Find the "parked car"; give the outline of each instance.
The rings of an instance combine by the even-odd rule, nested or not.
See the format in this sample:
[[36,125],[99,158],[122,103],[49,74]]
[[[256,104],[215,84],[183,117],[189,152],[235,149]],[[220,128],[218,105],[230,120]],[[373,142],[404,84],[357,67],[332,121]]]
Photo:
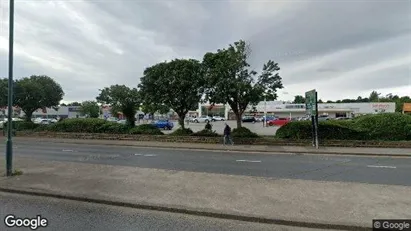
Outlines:
[[212,121],[225,121],[225,118],[218,116],[213,116],[212,119]]
[[318,117],[318,121],[323,121],[330,120],[330,118],[326,115],[321,115],[319,116]]
[[271,120],[267,122],[267,125],[270,126],[282,126],[290,122],[291,120],[288,118],[276,118],[278,119]]
[[174,126],[173,122],[171,122],[168,120],[157,120],[152,123],[152,124],[156,127],[160,129],[168,130],[172,130]]
[[205,123],[210,122],[212,121],[212,117],[208,116],[202,116],[200,117],[194,118],[193,122],[200,123]]
[[257,121],[255,117],[251,116],[245,116],[242,118],[242,122],[250,122],[255,123]]

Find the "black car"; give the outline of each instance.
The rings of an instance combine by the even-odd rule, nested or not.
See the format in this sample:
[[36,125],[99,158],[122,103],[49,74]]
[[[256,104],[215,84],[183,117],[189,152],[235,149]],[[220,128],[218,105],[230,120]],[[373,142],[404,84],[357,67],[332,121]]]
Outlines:
[[251,116],[246,116],[242,118],[242,122],[253,122],[253,123],[257,121],[255,117]]

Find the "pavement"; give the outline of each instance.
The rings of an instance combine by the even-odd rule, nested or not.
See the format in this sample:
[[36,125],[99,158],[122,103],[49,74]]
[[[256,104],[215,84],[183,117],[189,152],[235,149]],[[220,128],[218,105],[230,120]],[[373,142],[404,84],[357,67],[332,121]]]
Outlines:
[[[190,214],[229,219],[320,229],[361,230],[370,230],[372,219],[379,218],[393,219],[404,218],[409,218],[411,211],[411,187],[394,185],[373,184],[269,178],[233,175],[145,168],[104,164],[96,164],[41,160],[34,158],[17,157],[15,161],[15,168],[23,171],[23,175],[9,178],[4,177],[0,178],[0,189],[4,192],[22,193],[40,196],[44,196],[143,209]],[[4,169],[4,160],[0,165]]]
[[[271,154],[263,153],[252,153],[245,151],[214,150],[172,149],[166,148],[102,145],[96,145],[73,143],[56,143],[48,141],[36,142],[27,140],[14,142],[14,156],[19,157],[28,157],[42,160],[123,166],[206,173],[212,173],[243,176],[267,177],[279,179],[294,179],[339,182],[351,182],[377,184],[411,186],[411,179],[408,175],[411,171],[411,158],[406,158],[386,156],[324,155],[308,155],[284,153]],[[5,149],[5,144],[1,144],[0,148]]]
[[[201,150],[212,150],[236,152],[258,153],[277,154],[306,154],[349,155],[378,156],[401,157],[411,157],[411,148],[377,148],[355,147],[320,147],[317,149],[311,146],[284,146],[252,145],[244,145],[224,146],[220,144],[192,143],[163,142],[143,141],[121,140],[94,140],[88,139],[84,140],[78,139],[39,138],[25,137],[14,137],[13,142],[17,144],[22,143],[33,146],[37,146],[38,143],[44,143],[48,145],[47,143],[77,144],[98,145],[103,145],[107,146],[111,145],[118,146],[153,147],[157,148]],[[4,143],[0,145],[6,145]]]
[[[21,218],[25,217],[32,218],[38,215],[48,220],[48,226],[44,228],[40,228],[37,230],[50,230],[69,231],[78,230],[101,231],[128,231],[132,230],[145,231],[161,230],[174,231],[190,230],[195,231],[208,231],[212,230],[229,231],[250,231],[254,230],[265,231],[278,231],[283,230],[310,231],[315,229],[291,227],[277,225],[228,220],[174,213],[154,211],[115,206],[111,206],[59,199],[4,193],[0,193],[0,217],[3,219],[6,215],[11,214]],[[26,231],[28,228],[8,228],[3,221],[0,225],[0,230],[12,230],[17,231],[22,230]]]

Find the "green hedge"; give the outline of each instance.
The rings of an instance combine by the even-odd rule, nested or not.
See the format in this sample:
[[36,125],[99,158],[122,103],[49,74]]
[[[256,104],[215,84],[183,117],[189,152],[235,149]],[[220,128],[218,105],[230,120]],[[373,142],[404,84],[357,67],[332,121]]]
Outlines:
[[208,129],[204,129],[200,131],[192,134],[190,135],[195,136],[210,137],[215,137],[222,136],[220,135],[214,131]]
[[[37,124],[36,124],[32,122],[24,121],[12,121],[13,129],[17,131],[34,130],[41,125]],[[5,122],[3,128],[5,130],[7,130],[8,124],[8,122]]]
[[231,133],[232,138],[233,137],[237,137],[244,138],[244,137],[249,138],[255,138],[259,137],[256,133],[252,132],[247,128],[243,127],[239,127],[241,128],[234,128]]
[[178,129],[171,133],[170,134],[170,135],[175,136],[188,136],[193,134],[194,132],[189,128],[181,129],[183,128],[178,128]]
[[141,124],[143,125],[139,125],[131,129],[130,129],[129,133],[132,134],[136,134],[153,135],[163,135],[164,133],[160,131],[157,127],[151,124]]
[[[323,121],[319,122],[319,139],[340,140],[389,140],[393,141],[404,140],[411,140],[411,117],[409,116],[397,113],[387,113],[385,114],[367,115],[351,120],[337,120]],[[276,138],[289,139],[312,139],[311,121],[293,121],[279,128],[276,133]]]

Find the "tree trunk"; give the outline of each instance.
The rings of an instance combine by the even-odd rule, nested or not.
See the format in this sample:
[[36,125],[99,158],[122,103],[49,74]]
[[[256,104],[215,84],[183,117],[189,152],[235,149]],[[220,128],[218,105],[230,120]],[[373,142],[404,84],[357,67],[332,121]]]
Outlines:
[[126,117],[128,126],[133,127],[135,127],[135,118],[133,117]]
[[178,122],[182,129],[185,129],[184,118],[185,120],[185,114],[179,114],[179,117]]
[[32,119],[32,115],[34,111],[26,111],[28,112],[24,111],[25,115],[25,121],[28,122],[32,122],[31,117]]
[[236,116],[237,128],[241,128],[242,126],[242,119],[240,114],[239,113],[235,113]]

